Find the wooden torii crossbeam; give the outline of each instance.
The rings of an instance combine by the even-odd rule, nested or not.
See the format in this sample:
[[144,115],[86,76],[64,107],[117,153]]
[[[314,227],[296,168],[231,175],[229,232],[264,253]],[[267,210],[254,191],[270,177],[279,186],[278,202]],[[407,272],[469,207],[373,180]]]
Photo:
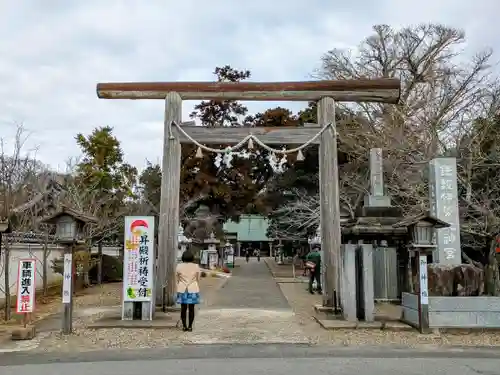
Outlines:
[[287,82],[268,82],[264,83],[256,82],[157,82],[101,83],[97,84],[97,94],[99,98],[108,99],[165,99],[168,92],[177,92],[183,100],[233,100],[256,101],[315,101],[325,97],[330,97],[337,101],[398,103],[400,93],[400,81],[396,79],[369,79],[329,81]]
[[[234,144],[239,142],[249,134],[253,134],[266,144],[303,144],[315,136],[322,127],[328,124],[335,124],[335,101],[398,103],[400,93],[400,80],[387,78],[333,81],[287,82],[262,83],[252,82],[171,82],[101,83],[97,84],[97,94],[100,99],[165,99],[164,139],[157,273],[156,282],[156,301],[171,306],[175,306],[175,271],[177,247],[177,234],[179,222],[179,198],[181,158],[181,143],[192,143],[173,124],[182,124],[182,128],[190,137],[203,144]],[[318,126],[264,128],[238,127],[205,128],[182,122],[182,100],[233,100],[256,101],[318,101]],[[340,296],[344,310],[344,315],[348,320],[355,319],[348,307],[355,303],[355,296],[341,295],[341,282],[340,277],[341,257],[340,248],[341,242],[337,150],[335,125],[322,133],[318,140],[313,143],[320,143],[319,161],[320,171],[319,176],[321,211],[321,224],[322,246],[324,252],[325,280],[323,304],[330,307],[338,305]],[[166,294],[161,287],[166,285]]]

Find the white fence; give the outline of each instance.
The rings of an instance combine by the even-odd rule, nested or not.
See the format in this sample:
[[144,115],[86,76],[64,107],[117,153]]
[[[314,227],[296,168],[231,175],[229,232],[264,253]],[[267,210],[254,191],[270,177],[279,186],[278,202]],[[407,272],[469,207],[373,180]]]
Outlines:
[[[26,258],[36,258],[36,288],[43,288],[43,246],[39,244],[21,243],[15,243],[10,246],[9,257],[9,274],[10,294],[15,296],[17,281],[19,260]],[[61,280],[62,276],[55,273],[52,269],[52,261],[57,258],[61,257],[63,248],[53,244],[49,245],[47,257],[47,281],[49,286]],[[5,248],[2,247],[0,266],[0,305],[3,304],[5,297],[4,283],[5,275],[4,254]],[[114,256],[119,256],[119,249],[114,247],[103,247],[103,254]],[[97,248],[93,248],[91,252],[97,252]]]

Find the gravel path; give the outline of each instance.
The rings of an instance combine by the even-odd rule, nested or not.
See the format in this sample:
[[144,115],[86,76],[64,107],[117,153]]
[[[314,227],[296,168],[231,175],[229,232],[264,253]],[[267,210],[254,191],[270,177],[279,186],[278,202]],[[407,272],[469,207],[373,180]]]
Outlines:
[[[228,279],[209,277],[202,279],[202,303],[198,311],[193,332],[185,333],[176,329],[87,329],[86,325],[102,316],[104,310],[121,305],[121,284],[108,284],[87,290],[85,295],[78,297],[75,302],[74,334],[70,336],[60,336],[60,316],[55,316],[40,325],[39,333],[35,340],[18,345],[18,349],[23,346],[36,351],[78,352],[113,348],[119,349],[158,348],[181,344],[289,343],[307,343],[353,347],[360,346],[394,346],[416,348],[430,348],[450,346],[500,346],[500,335],[493,332],[478,332],[466,334],[440,334],[422,335],[415,331],[397,332],[364,329],[327,331],[321,328],[314,319],[314,304],[321,304],[321,296],[308,294],[303,283],[276,283],[265,264],[252,260],[249,264],[239,258],[240,267],[234,268],[234,276]],[[60,310],[60,301],[51,306],[45,306],[45,313]],[[172,319],[178,319],[175,312]],[[10,341],[9,346],[15,345]]]
[[[164,347],[174,344],[190,343],[187,334],[177,329],[123,329],[119,328],[109,329],[87,329],[86,325],[102,317],[108,311],[120,305],[122,286],[120,282],[116,284],[108,284],[88,290],[86,295],[77,298],[75,302],[76,307],[73,321],[74,333],[68,337],[60,334],[61,319],[59,314],[47,319],[39,325],[39,333],[32,344],[36,347],[35,351],[50,351],[69,352],[88,351],[112,348],[147,348]],[[202,279],[201,283],[202,301],[207,304],[217,289],[221,287],[226,280],[214,277],[207,277]],[[177,319],[177,313],[172,313],[174,319]],[[94,309],[96,314],[91,314]]]
[[478,331],[470,333],[460,333],[456,334],[446,333],[440,333],[424,335],[419,334],[416,330],[397,332],[374,329],[339,330],[331,331],[324,330],[314,319],[315,313],[313,306],[321,303],[321,295],[310,295],[305,289],[304,284],[298,283],[279,283],[280,287],[292,308],[299,323],[308,334],[311,341],[320,344],[347,346],[398,346],[414,348],[424,347],[463,346],[478,346],[495,347],[500,346],[500,335],[496,332],[486,332]]

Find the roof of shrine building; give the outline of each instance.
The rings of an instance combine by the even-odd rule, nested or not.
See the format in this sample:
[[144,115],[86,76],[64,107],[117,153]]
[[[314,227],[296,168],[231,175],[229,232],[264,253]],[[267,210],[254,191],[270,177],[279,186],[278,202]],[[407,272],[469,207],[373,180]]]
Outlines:
[[341,229],[343,235],[352,236],[360,236],[367,235],[380,236],[389,235],[403,237],[408,234],[408,227],[418,223],[424,221],[429,223],[437,228],[449,227],[451,225],[429,214],[429,212],[423,212],[419,214],[407,217],[395,216],[361,216],[347,221],[343,224]]
[[427,222],[433,225],[437,229],[449,227],[452,225],[449,223],[439,219],[432,215],[427,211],[420,214],[414,216],[408,217],[400,221],[393,226],[396,227],[408,227],[415,224],[419,222]]
[[97,223],[97,218],[93,217],[75,209],[62,205],[61,205],[56,212],[49,216],[43,218],[42,221],[45,222],[51,222],[55,220],[59,217],[63,215],[68,215],[72,217],[76,220],[81,222],[85,224],[92,223]]

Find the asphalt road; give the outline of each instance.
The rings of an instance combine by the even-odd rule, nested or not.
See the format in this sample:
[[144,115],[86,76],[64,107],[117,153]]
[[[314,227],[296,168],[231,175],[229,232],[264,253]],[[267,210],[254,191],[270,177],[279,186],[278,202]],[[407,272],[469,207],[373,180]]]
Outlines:
[[475,349],[431,350],[422,351],[402,349],[366,348],[340,348],[299,345],[194,345],[192,346],[137,350],[113,350],[66,355],[59,353],[7,353],[0,355],[0,374],[5,375],[83,375],[87,374],[100,375],[175,374],[232,375],[236,373],[243,375],[270,373],[274,375],[335,374],[344,375],[410,375],[414,374],[437,375],[491,375],[500,374],[500,350]]
[[[415,374],[438,375],[451,374],[455,375],[500,374],[493,364],[484,364],[477,361],[470,363],[465,360],[451,363],[445,359],[431,360],[392,359],[388,361],[382,361],[375,359],[357,359],[327,358],[319,360],[309,359],[269,359],[258,361],[250,359],[241,359],[228,361],[223,359],[169,360],[122,362],[118,363],[108,362],[38,365],[28,365],[20,367],[7,367],[6,371],[2,368],[2,374],[9,375],[22,375],[26,374],[55,375],[63,374],[82,375],[90,374],[99,375],[133,375],[149,373],[180,375],[187,374],[222,375],[233,375],[236,370],[239,374],[252,375],[272,374],[277,375],[329,374],[350,375],[390,375],[403,374],[408,375]],[[498,364],[498,360],[493,362]]]

